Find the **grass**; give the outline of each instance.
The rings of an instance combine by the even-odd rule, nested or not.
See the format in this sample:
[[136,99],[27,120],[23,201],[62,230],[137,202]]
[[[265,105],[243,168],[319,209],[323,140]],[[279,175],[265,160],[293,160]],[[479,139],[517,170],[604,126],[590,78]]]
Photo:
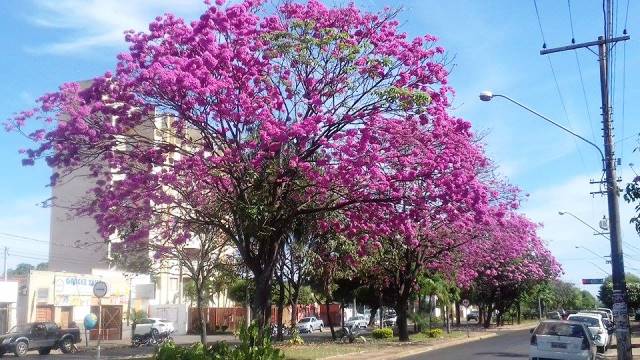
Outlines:
[[305,360],[320,359],[332,356],[366,352],[374,352],[390,348],[396,346],[427,345],[465,337],[467,332],[461,331],[452,331],[450,334],[444,333],[442,337],[436,338],[428,338],[425,334],[419,333],[411,334],[409,343],[399,341],[397,335],[389,339],[374,339],[369,336],[366,337],[366,343],[362,343],[342,344],[333,342],[315,343],[308,343],[303,345],[289,346],[283,346],[279,347],[283,350],[286,359],[293,360]]

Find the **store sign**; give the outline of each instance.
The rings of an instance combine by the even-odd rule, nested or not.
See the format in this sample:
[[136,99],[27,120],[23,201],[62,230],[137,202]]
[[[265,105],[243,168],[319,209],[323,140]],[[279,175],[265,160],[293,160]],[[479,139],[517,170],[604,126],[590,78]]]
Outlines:
[[86,276],[75,276],[55,275],[55,286],[54,293],[56,297],[61,296],[93,296],[93,288],[97,281],[98,282],[102,280],[98,277]]

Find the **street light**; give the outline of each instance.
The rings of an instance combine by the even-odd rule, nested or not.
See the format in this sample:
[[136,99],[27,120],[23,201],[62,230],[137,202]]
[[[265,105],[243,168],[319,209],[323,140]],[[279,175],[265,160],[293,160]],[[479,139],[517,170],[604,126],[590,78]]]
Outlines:
[[558,211],[558,214],[562,216],[563,215],[569,215],[577,220],[594,231],[594,235],[600,235],[602,236],[610,242],[610,238],[606,236],[604,232],[599,231],[595,228],[583,220],[572,213],[568,211]]
[[560,124],[539,113],[534,110],[515,100],[505,95],[499,94],[494,94],[490,91],[485,91],[480,92],[479,96],[480,100],[487,102],[491,100],[496,97],[501,97],[534,114],[557,127],[584,141],[596,149],[600,154],[603,166],[604,168],[605,162],[605,157],[603,152],[598,145],[585,138]]
[[[618,359],[630,359],[630,348],[629,327],[627,311],[625,277],[621,233],[619,207],[619,190],[616,180],[616,165],[610,115],[611,109],[609,104],[606,60],[607,59],[605,43],[600,43],[599,48],[601,83],[604,84],[601,91],[602,95],[603,127],[604,152],[594,143],[522,104],[506,96],[485,91],[480,94],[480,100],[489,101],[495,97],[501,97],[513,103],[583,141],[596,149],[601,157],[603,170],[606,177],[606,187],[611,253],[611,259],[613,290],[613,309],[617,323],[616,338],[621,340],[622,346],[618,348]],[[607,41],[601,37],[598,41]]]

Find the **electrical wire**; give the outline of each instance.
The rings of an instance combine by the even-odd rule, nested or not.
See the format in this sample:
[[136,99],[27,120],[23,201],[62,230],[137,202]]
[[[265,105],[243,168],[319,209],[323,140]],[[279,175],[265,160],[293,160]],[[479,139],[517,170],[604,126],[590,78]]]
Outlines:
[[574,44],[575,44],[575,39],[573,22],[572,17],[571,4],[571,0],[567,0],[568,7],[569,17],[571,32],[571,38],[572,36],[571,43]]
[[539,27],[539,28],[543,42],[543,48],[546,48],[546,42],[542,25],[541,20],[539,13],[539,11],[536,0],[533,0],[534,5],[538,23]]

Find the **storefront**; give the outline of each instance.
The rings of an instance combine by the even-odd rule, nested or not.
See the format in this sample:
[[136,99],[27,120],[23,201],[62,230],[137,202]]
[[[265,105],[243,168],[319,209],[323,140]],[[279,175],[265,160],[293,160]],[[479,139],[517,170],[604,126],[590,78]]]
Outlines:
[[[108,291],[101,301],[103,307],[102,316],[102,323],[104,324],[103,339],[122,339],[122,325],[126,318],[130,303],[133,307],[130,291],[131,284],[134,279],[138,282],[149,281],[147,276],[128,274],[114,271],[94,270],[93,274],[78,274],[62,272],[38,271],[31,271],[25,289],[20,296],[18,302],[19,323],[24,323],[36,321],[52,321],[64,328],[77,326],[82,328],[84,317],[91,312],[98,315],[99,300],[93,294],[93,286],[98,281],[105,281],[108,286]],[[98,336],[97,332],[91,335],[92,340]]]

